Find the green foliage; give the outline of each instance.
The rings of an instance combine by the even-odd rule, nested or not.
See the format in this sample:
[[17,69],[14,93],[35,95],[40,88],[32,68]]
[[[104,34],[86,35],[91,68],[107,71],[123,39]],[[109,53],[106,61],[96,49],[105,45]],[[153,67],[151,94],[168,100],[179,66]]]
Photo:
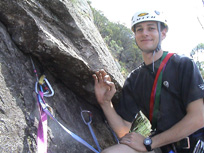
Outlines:
[[142,61],[142,56],[140,51],[136,45],[135,42],[134,36],[131,30],[125,26],[119,23],[115,23],[111,22],[106,18],[102,12],[95,9],[91,7],[92,9],[93,14],[94,18],[94,22],[100,33],[107,45],[110,51],[115,59],[120,65],[122,74],[126,77],[129,72],[130,72],[138,66]]
[[76,4],[77,2],[77,0],[71,0],[72,4]]
[[121,66],[120,72],[121,70],[122,75],[126,77],[129,73],[125,67],[125,63],[121,62],[119,62]]
[[191,57],[194,58],[192,57],[200,52],[204,52],[204,43],[202,43],[198,44],[194,49],[193,48],[190,54]]
[[204,80],[204,58],[201,59],[203,60],[199,60],[199,57],[204,57],[204,55],[202,55],[204,52],[204,43],[201,43],[199,44],[193,49],[192,50],[190,54],[190,55],[194,60],[196,63],[196,64],[198,67],[200,71],[203,78]]

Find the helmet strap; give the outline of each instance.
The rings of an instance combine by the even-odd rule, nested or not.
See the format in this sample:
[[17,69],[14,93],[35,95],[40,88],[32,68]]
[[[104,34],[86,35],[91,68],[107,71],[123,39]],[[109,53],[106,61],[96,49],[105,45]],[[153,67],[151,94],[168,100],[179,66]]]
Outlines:
[[153,53],[153,57],[152,68],[154,74],[154,59],[155,53],[156,51],[154,49]]
[[159,35],[159,41],[157,47],[154,51],[158,52],[159,51],[161,50],[161,23],[159,22],[157,22],[157,26]]
[[154,74],[154,58],[155,52],[157,52],[161,50],[161,23],[159,22],[157,22],[157,26],[159,35],[159,41],[157,47],[153,52],[153,60],[152,64],[153,72]]

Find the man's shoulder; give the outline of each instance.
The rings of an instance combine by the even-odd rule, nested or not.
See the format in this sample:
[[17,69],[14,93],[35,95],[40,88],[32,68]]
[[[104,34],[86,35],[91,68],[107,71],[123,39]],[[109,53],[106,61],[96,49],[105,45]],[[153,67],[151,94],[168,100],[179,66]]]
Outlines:
[[193,59],[183,54],[176,54],[176,52],[170,60],[171,61],[178,64],[182,64],[183,62],[183,64],[187,62],[192,62]]
[[142,62],[141,64],[132,71],[130,72],[126,79],[126,82],[133,82],[137,80],[138,76],[141,76],[139,75],[141,70],[143,69],[144,65]]
[[128,76],[129,77],[133,75],[137,75],[143,68],[144,67],[144,63],[142,63],[132,71],[130,73]]

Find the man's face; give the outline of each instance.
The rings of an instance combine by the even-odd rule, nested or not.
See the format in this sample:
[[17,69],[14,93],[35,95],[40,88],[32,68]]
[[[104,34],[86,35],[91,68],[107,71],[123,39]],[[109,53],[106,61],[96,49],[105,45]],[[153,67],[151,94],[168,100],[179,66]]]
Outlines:
[[137,24],[135,28],[135,36],[136,42],[139,48],[144,52],[148,53],[154,51],[157,47],[157,45],[159,41],[159,35],[157,26],[157,22],[153,21],[145,21],[147,22],[142,22]]

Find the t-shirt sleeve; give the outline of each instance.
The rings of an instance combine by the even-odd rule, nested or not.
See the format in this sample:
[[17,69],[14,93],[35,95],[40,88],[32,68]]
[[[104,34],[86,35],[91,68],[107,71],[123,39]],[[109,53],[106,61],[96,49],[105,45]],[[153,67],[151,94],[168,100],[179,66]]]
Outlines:
[[124,119],[127,121],[132,122],[135,117],[136,113],[139,112],[139,109],[136,103],[139,99],[136,99],[139,97],[134,94],[137,94],[132,92],[134,92],[133,87],[133,79],[130,79],[134,76],[131,76],[127,78],[123,87],[122,92],[119,103],[117,104],[116,109],[117,113]]
[[185,106],[186,108],[189,103],[190,103],[201,98],[204,98],[204,83],[199,70],[197,66],[194,61],[186,57],[184,57],[180,59],[179,69],[180,77],[181,75],[180,80],[181,84],[180,84],[182,92],[181,91],[181,96]]

